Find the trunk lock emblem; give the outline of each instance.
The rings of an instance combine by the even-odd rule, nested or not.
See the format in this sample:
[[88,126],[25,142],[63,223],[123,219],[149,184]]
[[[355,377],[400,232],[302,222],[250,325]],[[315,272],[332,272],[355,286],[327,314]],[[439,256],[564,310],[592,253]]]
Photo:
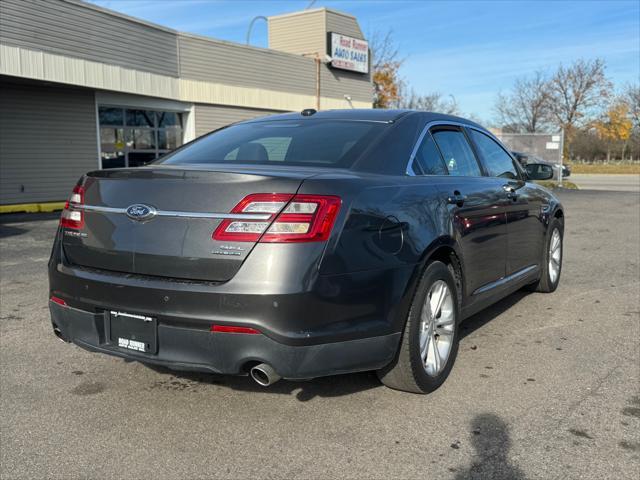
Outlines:
[[138,221],[144,221],[149,220],[153,218],[157,215],[158,211],[154,207],[142,204],[136,204],[129,206],[126,210],[126,214],[130,219]]

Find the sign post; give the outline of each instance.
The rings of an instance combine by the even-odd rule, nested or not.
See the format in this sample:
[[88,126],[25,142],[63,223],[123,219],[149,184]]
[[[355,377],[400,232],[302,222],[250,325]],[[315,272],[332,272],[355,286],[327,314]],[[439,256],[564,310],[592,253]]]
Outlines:
[[562,187],[563,173],[563,165],[564,161],[563,157],[564,153],[564,129],[562,129],[560,133],[560,145],[559,166],[560,164],[559,172],[558,177],[559,175],[558,183],[559,187]]

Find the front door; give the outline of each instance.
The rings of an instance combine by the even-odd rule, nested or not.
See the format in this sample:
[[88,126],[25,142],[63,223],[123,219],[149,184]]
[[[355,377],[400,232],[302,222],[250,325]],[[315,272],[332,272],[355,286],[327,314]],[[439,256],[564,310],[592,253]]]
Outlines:
[[508,182],[504,188],[508,190],[509,198],[507,210],[508,253],[507,258],[507,274],[517,273],[536,265],[540,266],[542,259],[542,251],[544,243],[544,229],[542,216],[543,200],[539,190],[527,186],[525,182]]
[[541,223],[541,217],[542,199],[535,189],[528,187],[514,161],[501,145],[483,132],[470,128],[468,131],[489,175],[501,185],[506,214],[508,239],[507,244],[507,253],[506,272],[507,276],[511,275],[526,274],[538,265],[541,259],[544,229]]
[[447,179],[439,183],[439,188],[447,203],[450,213],[452,233],[461,250],[465,276],[465,296],[469,297],[482,292],[504,277],[506,273],[507,235],[504,193],[500,179],[491,178],[484,175],[464,132],[459,127],[439,126],[432,129],[431,134],[440,151],[449,175]]

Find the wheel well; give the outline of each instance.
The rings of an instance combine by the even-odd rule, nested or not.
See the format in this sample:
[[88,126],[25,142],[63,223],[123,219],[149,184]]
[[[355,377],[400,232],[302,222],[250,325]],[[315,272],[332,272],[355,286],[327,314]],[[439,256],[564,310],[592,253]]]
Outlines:
[[454,249],[449,246],[442,246],[437,249],[427,258],[426,265],[433,261],[440,261],[449,267],[455,279],[458,296],[458,305],[462,307],[462,302],[464,282],[464,277],[462,269],[462,265]]
[[554,217],[558,219],[564,220],[564,215],[562,210],[561,209],[557,209],[555,213],[554,212]]

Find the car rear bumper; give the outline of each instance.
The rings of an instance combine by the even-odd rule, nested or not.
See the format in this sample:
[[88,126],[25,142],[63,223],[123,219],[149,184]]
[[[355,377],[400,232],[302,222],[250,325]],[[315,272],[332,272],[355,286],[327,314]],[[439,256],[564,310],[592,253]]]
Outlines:
[[109,338],[108,329],[109,315],[107,311],[93,312],[58,304],[50,300],[49,304],[54,331],[62,340],[73,343],[87,350],[104,353],[150,364],[160,365],[177,370],[203,371],[224,374],[247,374],[247,367],[259,363],[266,363],[272,366],[279,375],[288,379],[300,379],[381,368],[393,360],[400,338],[400,333],[343,341],[299,346],[287,345],[261,334],[214,333],[204,328],[192,324],[175,325],[157,322],[157,352],[153,354],[133,351],[120,347]]

